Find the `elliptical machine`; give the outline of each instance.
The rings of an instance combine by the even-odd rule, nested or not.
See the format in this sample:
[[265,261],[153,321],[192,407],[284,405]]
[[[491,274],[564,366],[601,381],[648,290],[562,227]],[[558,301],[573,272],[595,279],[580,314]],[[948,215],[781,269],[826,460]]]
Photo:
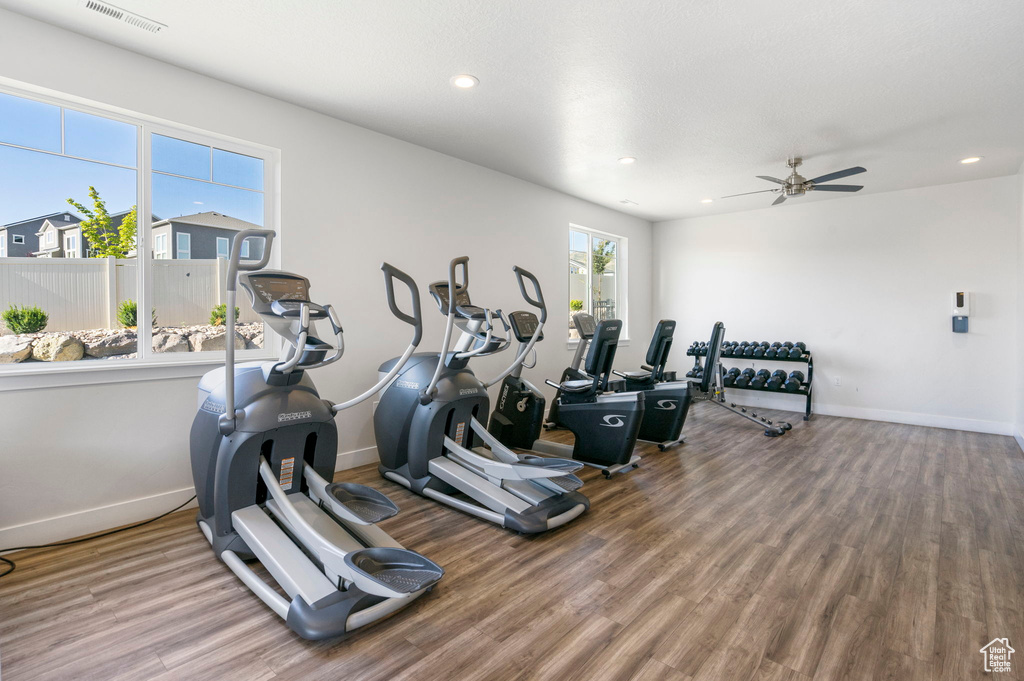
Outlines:
[[537,317],[530,311],[518,311],[509,315],[512,330],[520,344],[520,353],[524,358],[503,381],[497,405],[489,424],[489,431],[505,445],[532,450],[545,455],[568,457],[601,470],[605,477],[638,467],[641,456],[633,453],[645,411],[645,396],[643,392],[615,393],[612,387],[625,382],[609,380],[621,323],[617,320],[607,320],[593,327],[576,352],[580,362],[586,353],[586,367],[590,373],[571,369],[564,373],[560,383],[545,382],[559,391],[551,408],[559,426],[570,429],[576,441],[571,445],[539,439],[544,417],[545,398],[541,392],[521,376],[525,358],[524,352],[537,324]]
[[[516,454],[492,436],[477,418],[485,418],[489,411],[487,388],[506,377],[528,354],[540,336],[545,315],[539,283],[532,273],[513,267],[523,298],[543,311],[531,340],[509,368],[487,383],[480,381],[467,366],[472,358],[496,354],[509,347],[508,324],[501,312],[472,305],[468,287],[468,256],[451,260],[447,281],[435,282],[428,288],[440,311],[447,316],[442,352],[417,354],[398,372],[395,359],[381,365],[379,372],[398,375],[382,394],[373,418],[382,476],[426,497],[520,533],[536,533],[563,526],[589,509],[589,500],[577,491],[584,484],[574,473],[583,467],[577,461]],[[462,334],[454,350],[450,351],[452,332],[457,325]],[[525,281],[533,283],[534,297],[527,292]],[[497,321],[504,329],[494,328]]]
[[[398,513],[398,507],[380,492],[360,484],[329,482],[335,474],[338,440],[334,414],[368,399],[386,384],[390,376],[357,397],[337,406],[321,399],[307,371],[338,361],[344,350],[343,331],[333,308],[310,301],[308,279],[297,274],[263,269],[269,261],[274,231],[251,229],[235,234],[227,275],[226,366],[208,372],[199,383],[198,410],[190,434],[192,472],[199,505],[197,523],[216,554],[246,586],[303,638],[316,640],[340,636],[392,614],[431,588],[443,575],[443,570],[429,559],[405,548],[373,524]],[[278,361],[235,364],[234,349],[236,287],[239,280],[256,313],[287,342]],[[418,345],[422,332],[418,293],[412,278],[387,264],[383,266],[389,308],[399,319],[414,326],[413,340],[394,369],[396,374]],[[264,237],[263,257],[258,263],[240,261],[241,244],[249,237]],[[411,290],[413,315],[403,314],[395,302],[393,279],[401,280]],[[259,560],[290,600],[283,597],[245,563],[251,559]],[[334,346],[316,337],[315,320],[327,320],[336,338]]]

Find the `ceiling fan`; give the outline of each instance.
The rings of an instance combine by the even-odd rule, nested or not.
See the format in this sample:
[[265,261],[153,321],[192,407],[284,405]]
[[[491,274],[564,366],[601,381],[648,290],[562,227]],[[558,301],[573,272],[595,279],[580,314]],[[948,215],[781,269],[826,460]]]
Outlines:
[[788,160],[787,164],[792,170],[791,174],[784,180],[768,176],[756,176],[761,179],[776,183],[781,186],[777,188],[726,196],[721,198],[728,198],[750,194],[771,192],[781,194],[771,205],[777,205],[782,203],[790,196],[801,196],[811,191],[855,192],[864,188],[860,185],[824,185],[823,183],[866,172],[865,168],[857,166],[819,176],[809,180],[801,176],[796,170],[802,163],[802,158],[796,157]]

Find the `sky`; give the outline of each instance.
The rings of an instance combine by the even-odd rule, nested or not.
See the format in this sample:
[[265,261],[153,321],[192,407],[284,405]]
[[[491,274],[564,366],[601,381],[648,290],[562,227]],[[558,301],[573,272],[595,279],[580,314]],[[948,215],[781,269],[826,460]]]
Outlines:
[[[138,203],[136,166],[138,131],[134,125],[68,109],[56,106],[0,93],[0,225],[61,211],[78,214],[66,201],[69,197],[91,208],[87,187],[95,186],[110,213],[125,211]],[[254,158],[155,134],[152,138],[153,192],[153,214],[163,218],[213,211],[263,225],[263,193],[246,190],[263,188],[263,161]]]

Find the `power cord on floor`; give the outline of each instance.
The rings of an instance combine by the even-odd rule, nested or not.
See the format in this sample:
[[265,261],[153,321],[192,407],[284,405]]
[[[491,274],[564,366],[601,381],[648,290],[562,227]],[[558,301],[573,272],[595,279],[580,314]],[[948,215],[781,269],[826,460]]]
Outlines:
[[[14,551],[50,548],[72,545],[112,535],[124,531],[141,527],[161,519],[183,508],[196,498],[195,494],[186,501],[173,509],[153,518],[131,525],[94,535],[78,539],[33,546],[26,546],[0,549],[0,554]],[[8,569],[0,574],[0,579],[13,573],[16,569],[16,563],[10,559],[0,555],[0,562],[9,565]]]

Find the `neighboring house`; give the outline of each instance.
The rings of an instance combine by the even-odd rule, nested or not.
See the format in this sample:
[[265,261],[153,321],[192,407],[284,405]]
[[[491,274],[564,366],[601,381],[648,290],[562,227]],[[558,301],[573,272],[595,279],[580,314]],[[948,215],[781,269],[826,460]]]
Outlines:
[[[216,212],[209,211],[201,213],[162,220],[152,224],[152,250],[154,259],[203,259],[228,258],[233,238],[237,232],[247,229],[260,229],[258,225]],[[247,239],[242,248],[241,255],[242,259],[260,259],[262,255],[263,239]]]
[[[38,239],[38,250],[33,253],[34,257],[45,258],[85,258],[94,257],[92,246],[89,241],[83,234],[80,224],[82,220],[76,216],[66,213],[44,219],[36,235]],[[127,210],[116,213],[110,214],[112,229],[119,229],[124,218],[131,211]],[[127,255],[134,258],[134,250]],[[153,215],[153,220],[159,219]]]
[[[46,223],[56,226],[70,226],[77,225],[80,219],[71,213],[57,212],[6,225],[0,226],[0,257],[33,257],[38,250],[42,250],[38,235]],[[53,239],[58,238],[55,231]]]

